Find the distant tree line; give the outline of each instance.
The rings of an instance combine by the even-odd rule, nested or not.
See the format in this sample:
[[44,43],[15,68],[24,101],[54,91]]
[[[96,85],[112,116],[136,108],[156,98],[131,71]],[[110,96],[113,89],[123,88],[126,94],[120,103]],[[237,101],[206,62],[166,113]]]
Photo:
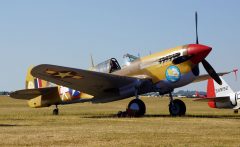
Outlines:
[[[178,90],[180,91],[174,92],[171,94],[175,97],[182,96],[189,98],[194,98],[196,95],[196,91],[192,91],[186,90],[187,91],[183,90]],[[151,92],[149,93],[141,95],[144,96],[149,96],[156,97],[160,96],[158,92]],[[206,95],[206,92],[202,91],[198,91],[198,94],[201,95]],[[167,96],[168,96],[168,94],[164,95]]]
[[0,91],[0,95],[9,95],[10,93],[11,92],[5,91]]
[[[178,92],[174,92],[173,95],[175,96],[182,95],[180,96],[193,97],[196,93],[196,91],[192,91],[186,90],[187,91],[183,90],[179,90]],[[202,91],[198,91],[198,94],[201,95],[206,95],[206,92]]]

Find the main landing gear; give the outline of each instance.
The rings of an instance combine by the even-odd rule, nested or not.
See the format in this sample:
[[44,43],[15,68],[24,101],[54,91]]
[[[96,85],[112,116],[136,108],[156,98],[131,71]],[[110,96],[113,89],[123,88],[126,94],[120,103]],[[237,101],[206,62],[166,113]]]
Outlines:
[[186,107],[184,102],[181,100],[177,99],[173,100],[173,98],[172,93],[168,94],[170,95],[170,99],[169,110],[171,116],[181,116],[185,115],[186,111]]
[[143,101],[137,98],[138,99],[134,99],[129,103],[127,108],[126,111],[122,112],[123,111],[119,111],[117,115],[119,117],[140,117],[144,115],[146,111],[146,107]]
[[119,117],[140,117],[144,115],[146,111],[146,107],[143,101],[139,99],[138,93],[138,89],[136,88],[135,94],[136,98],[131,101],[130,102],[128,105],[128,106],[125,112],[119,111],[117,115]]
[[59,113],[58,105],[56,105],[56,107],[53,111],[53,115],[58,115]]
[[[125,110],[127,111],[121,112],[123,111],[119,111],[117,115],[119,117],[140,117],[144,115],[146,111],[146,107],[143,101],[138,98],[138,94],[136,97],[137,98],[129,102],[127,109]],[[170,98],[169,111],[171,116],[184,116],[186,112],[186,108],[185,103],[181,100],[180,99],[176,99],[174,100],[172,95],[170,92]]]

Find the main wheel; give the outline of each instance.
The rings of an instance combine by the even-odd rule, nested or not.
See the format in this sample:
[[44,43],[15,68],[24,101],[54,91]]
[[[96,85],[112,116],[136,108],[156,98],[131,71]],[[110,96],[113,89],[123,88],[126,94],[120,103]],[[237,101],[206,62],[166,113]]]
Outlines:
[[139,99],[135,99],[131,101],[128,105],[127,112],[129,116],[139,117],[144,115],[146,111],[146,107],[143,101]]
[[186,107],[184,102],[181,100],[177,99],[172,101],[174,102],[172,103],[170,103],[169,106],[169,111],[171,116],[181,116],[185,115],[186,111]]
[[53,111],[53,115],[58,115],[59,113],[58,109],[54,109]]

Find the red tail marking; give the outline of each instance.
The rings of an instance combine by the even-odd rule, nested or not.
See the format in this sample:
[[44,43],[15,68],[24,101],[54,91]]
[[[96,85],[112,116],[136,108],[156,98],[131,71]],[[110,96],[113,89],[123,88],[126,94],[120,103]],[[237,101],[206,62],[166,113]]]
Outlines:
[[38,88],[41,88],[42,86],[42,80],[37,78],[38,82]]
[[237,75],[238,69],[234,69],[233,72],[234,72],[236,81],[237,81],[238,77],[237,79]]
[[213,79],[208,79],[207,92],[207,97],[216,97],[214,85],[214,83]]
[[212,108],[216,108],[216,103],[213,101],[209,101],[208,104],[209,107]]
[[199,97],[199,94],[197,90],[195,92],[196,97]]

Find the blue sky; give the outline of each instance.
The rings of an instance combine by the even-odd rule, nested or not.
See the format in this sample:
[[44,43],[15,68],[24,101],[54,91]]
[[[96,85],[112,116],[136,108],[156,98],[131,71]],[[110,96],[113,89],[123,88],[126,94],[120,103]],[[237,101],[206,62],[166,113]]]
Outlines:
[[[90,66],[90,58],[89,56],[92,52],[95,62],[100,62],[112,57],[117,58],[122,64],[122,57],[125,53],[147,55],[151,51],[152,53],[161,51],[165,49],[195,42],[194,12],[198,10],[199,18],[199,40],[201,44],[205,44],[213,47],[213,50],[207,59],[218,72],[223,71],[228,71],[234,68],[239,68],[239,60],[240,51],[239,47],[240,37],[239,38],[240,30],[240,1],[236,0],[196,0],[174,1],[152,0],[88,0],[84,1],[76,0],[43,0],[39,1],[25,0],[10,0],[6,1],[0,1],[0,50],[1,54],[0,61],[1,72],[0,81],[0,90],[14,90],[24,88],[26,71],[28,66],[46,63],[86,69]],[[204,90],[206,83],[188,85],[181,89]],[[225,78],[231,85],[236,90],[240,89],[239,82],[235,81],[233,75],[230,75]],[[202,67],[201,73],[206,73]]]

